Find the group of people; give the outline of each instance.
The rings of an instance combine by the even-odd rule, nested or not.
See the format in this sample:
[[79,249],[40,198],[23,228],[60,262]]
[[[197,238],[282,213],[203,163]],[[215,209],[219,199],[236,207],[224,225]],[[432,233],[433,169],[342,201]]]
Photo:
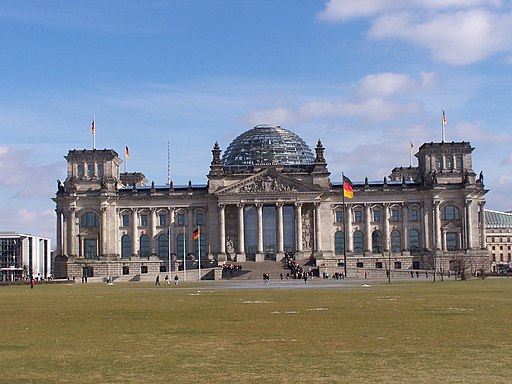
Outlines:
[[[164,279],[166,284],[169,285],[171,284],[171,279],[170,281],[169,275],[165,275],[165,277]],[[155,281],[155,285],[160,285],[160,275],[157,275]],[[179,281],[179,279],[178,275],[175,275],[174,280],[175,285],[178,285]]]
[[225,272],[233,273],[232,272],[242,271],[242,265],[227,264],[223,264],[222,267],[223,274]]

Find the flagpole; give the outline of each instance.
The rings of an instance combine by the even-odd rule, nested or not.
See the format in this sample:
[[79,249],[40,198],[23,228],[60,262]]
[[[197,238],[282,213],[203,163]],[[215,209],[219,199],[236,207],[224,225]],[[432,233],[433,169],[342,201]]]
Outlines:
[[[169,274],[172,272],[171,265],[171,228],[170,221],[169,219],[168,236],[168,260],[169,266],[168,270]],[[169,276],[169,280],[171,278],[170,274]]]
[[93,137],[93,150],[96,149],[95,138],[96,125],[95,124],[95,115],[93,115],[93,127],[92,131]]
[[186,241],[185,224],[183,227],[183,259],[184,277],[184,281],[186,281]]
[[446,121],[444,109],[442,109],[442,140],[443,144],[445,140],[445,129]]
[[198,277],[198,281],[201,281],[201,246],[200,242],[201,238],[200,230],[200,226],[198,225],[198,263],[198,273],[199,271]]
[[168,159],[167,170],[168,172],[167,177],[167,185],[171,186],[170,185],[171,178],[170,171],[170,141],[168,141]]
[[344,252],[344,275],[346,279],[347,275],[347,263],[346,242],[346,212],[344,183],[345,183],[344,178],[344,174],[342,171],[342,197],[343,217],[343,242],[344,248],[343,246]]
[[412,167],[412,157],[413,147],[412,140],[410,140],[410,167]]

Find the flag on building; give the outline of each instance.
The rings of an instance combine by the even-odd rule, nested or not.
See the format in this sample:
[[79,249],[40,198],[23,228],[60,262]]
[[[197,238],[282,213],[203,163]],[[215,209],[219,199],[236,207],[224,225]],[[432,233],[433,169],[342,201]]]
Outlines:
[[442,120],[443,126],[446,126],[446,117],[445,112],[446,111],[442,110]]
[[353,190],[353,185],[350,179],[347,177],[343,175],[343,189],[344,197],[346,197],[350,199],[352,199],[354,195]]
[[129,159],[130,158],[130,154],[128,146],[125,146],[125,158]]
[[196,228],[193,232],[193,239],[195,240],[199,239],[199,228]]
[[94,135],[95,133],[95,119],[93,119],[91,129],[91,134]]

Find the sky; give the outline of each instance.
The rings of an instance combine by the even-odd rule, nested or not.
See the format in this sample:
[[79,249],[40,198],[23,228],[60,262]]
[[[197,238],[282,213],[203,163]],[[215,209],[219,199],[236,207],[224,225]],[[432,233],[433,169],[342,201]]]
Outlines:
[[510,192],[512,188],[512,97],[512,3],[504,0],[233,0],[0,0],[0,196],[3,208],[0,217],[0,229],[55,238],[55,196],[58,180],[66,179],[66,154],[73,149],[92,149],[91,122],[96,119],[96,149],[115,149],[122,159],[127,145],[131,156],[126,165],[128,172],[143,172],[148,180],[163,186],[167,181],[168,142],[170,146],[171,179],[175,185],[206,184],[215,141],[224,151],[235,137],[258,124],[278,124],[302,137],[313,151],[317,141],[322,140],[332,182],[340,181],[342,171],[354,181],[381,180],[396,166],[410,166],[410,141],[416,150],[425,142],[442,141],[442,109],[446,113],[445,141],[470,141],[473,149],[473,170],[484,174],[488,210],[512,211]]

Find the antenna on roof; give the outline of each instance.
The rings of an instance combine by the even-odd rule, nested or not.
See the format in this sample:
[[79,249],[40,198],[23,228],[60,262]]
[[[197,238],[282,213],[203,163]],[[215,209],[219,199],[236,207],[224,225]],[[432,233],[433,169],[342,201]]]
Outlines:
[[167,185],[169,185],[170,187],[171,182],[170,165],[170,143],[168,140],[168,156],[167,173]]

